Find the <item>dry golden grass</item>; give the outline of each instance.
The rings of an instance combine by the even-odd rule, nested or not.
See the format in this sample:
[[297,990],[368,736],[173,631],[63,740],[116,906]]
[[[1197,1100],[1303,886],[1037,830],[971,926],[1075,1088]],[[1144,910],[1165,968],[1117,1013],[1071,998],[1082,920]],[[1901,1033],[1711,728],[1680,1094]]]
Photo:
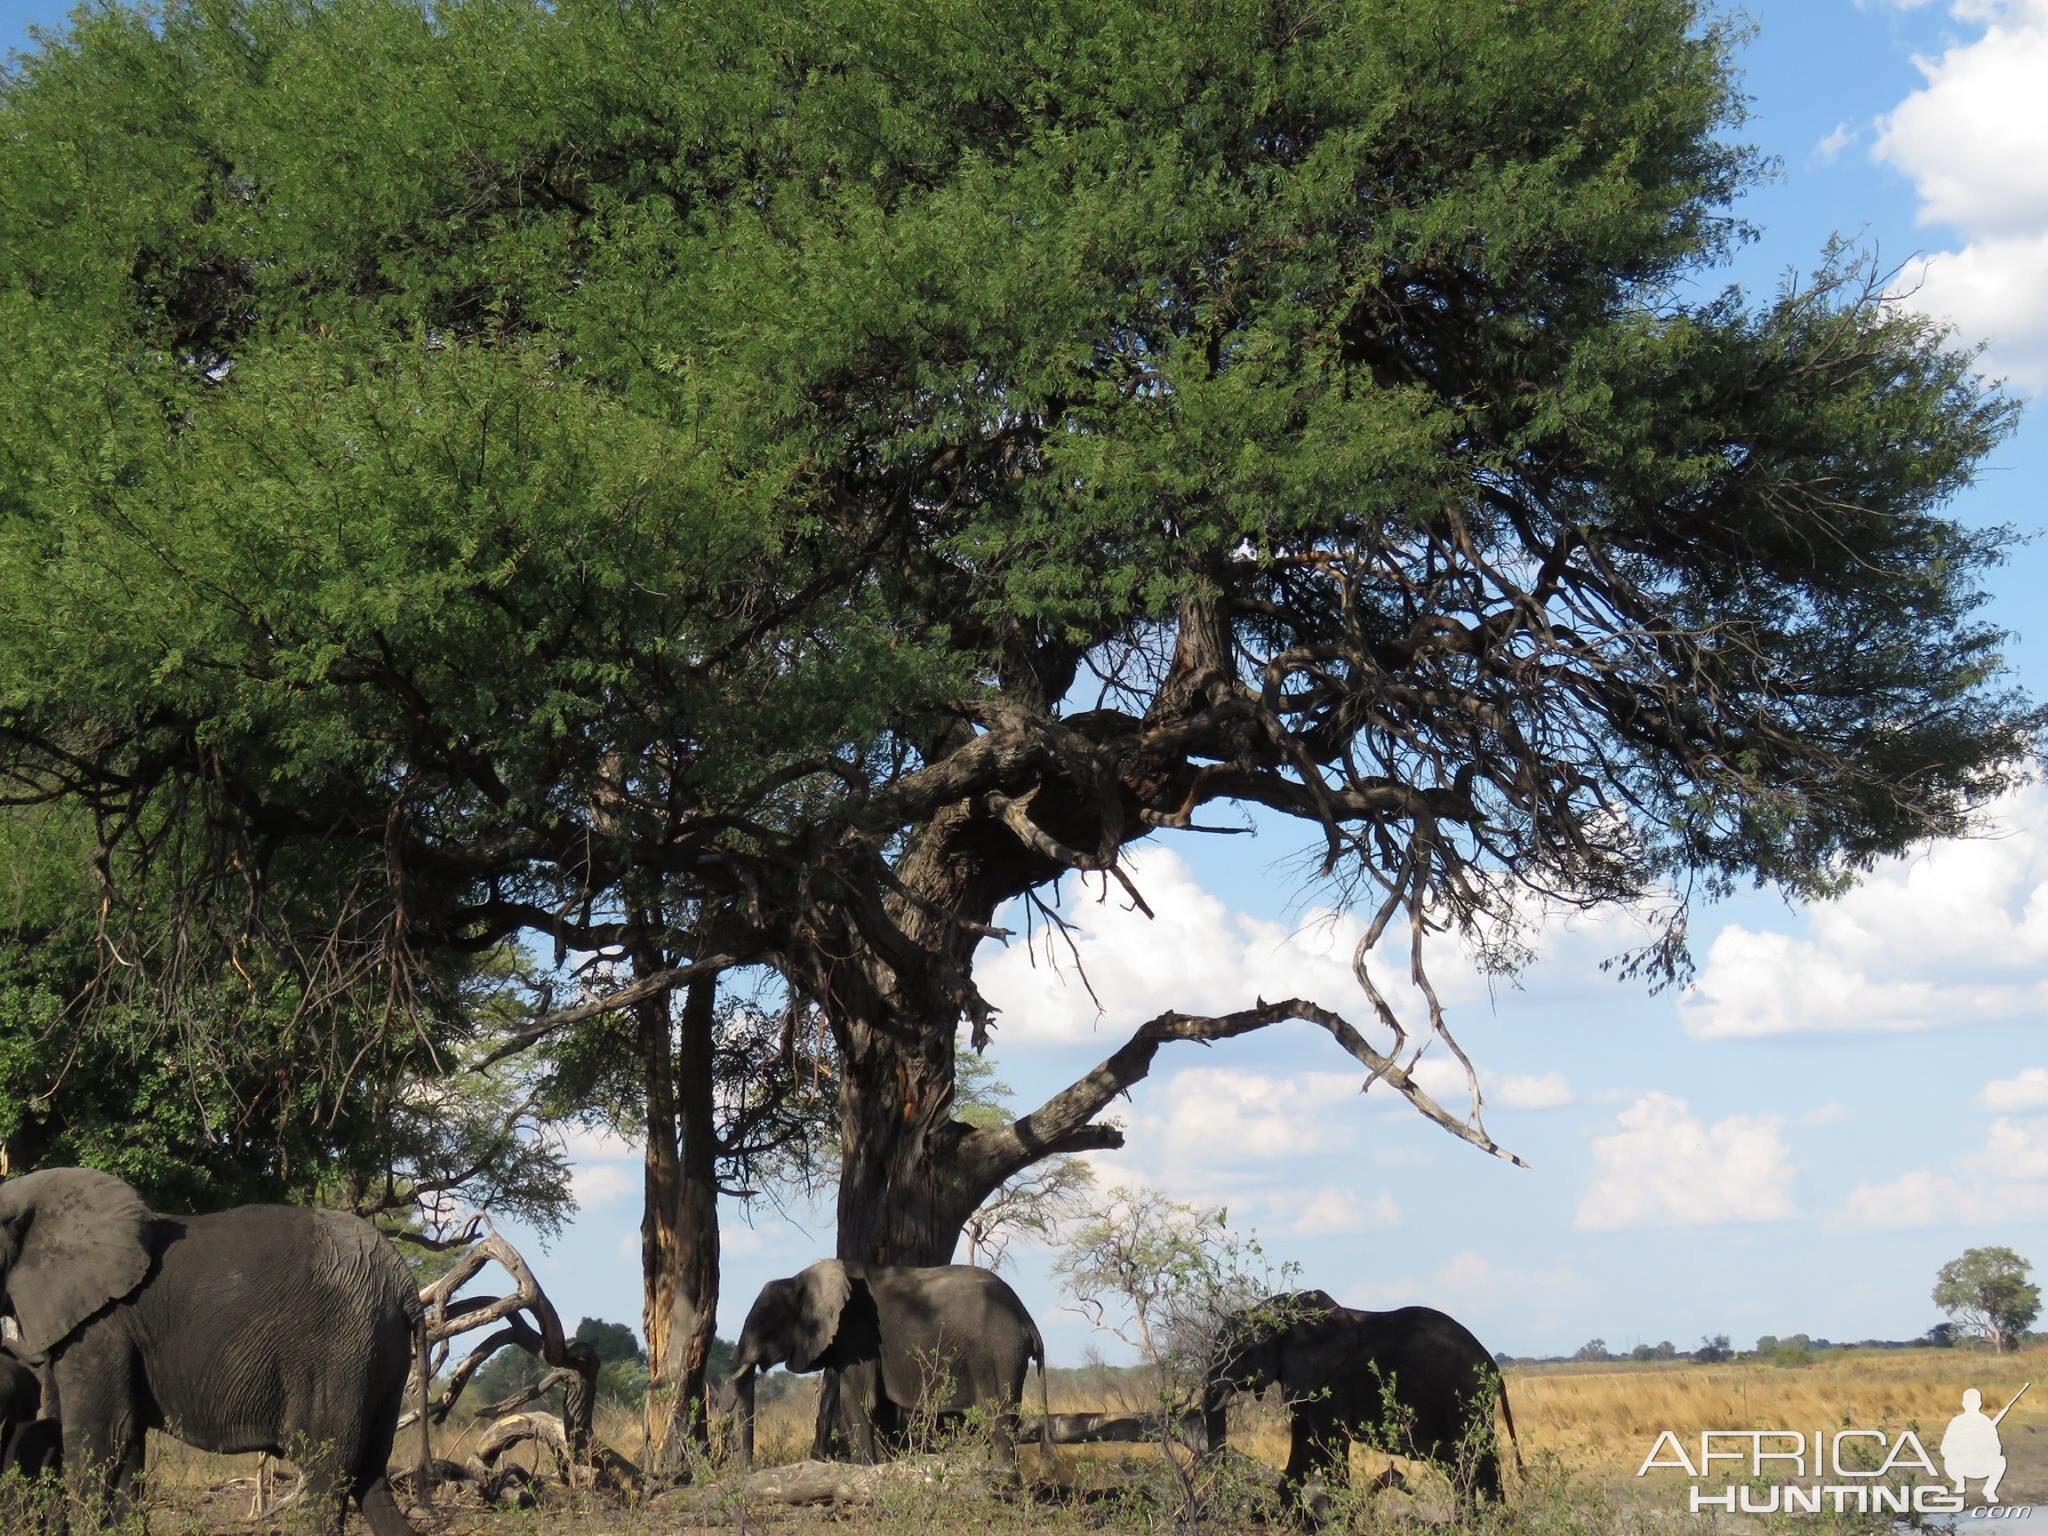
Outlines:
[[[1916,1425],[1941,1427],[1958,1410],[1961,1390],[1976,1385],[1993,1412],[2029,1379],[2039,1382],[2007,1419],[2015,1429],[2048,1424],[2048,1345],[2001,1357],[1970,1350],[1846,1350],[1818,1352],[1803,1364],[1659,1362],[1509,1367],[1504,1377],[1524,1457],[1553,1452],[1568,1467],[1604,1476],[1632,1476],[1662,1429],[1689,1439],[1705,1429],[1833,1430],[1846,1424],[1895,1431]],[[1054,1412],[1142,1412],[1150,1405],[1144,1385],[1118,1373],[1056,1372],[1050,1400]],[[807,1383],[761,1413],[757,1454],[766,1465],[807,1455],[815,1407],[815,1388]],[[1233,1409],[1232,1444],[1277,1467],[1289,1453],[1284,1421],[1270,1397],[1258,1409]],[[1036,1407],[1036,1379],[1027,1385],[1026,1414]],[[1083,1454],[1110,1454],[1118,1448],[1075,1448]]]
[[1958,1411],[1960,1391],[1972,1385],[1982,1390],[1988,1411],[1997,1411],[2029,1378],[2041,1383],[2016,1406],[2007,1422],[2016,1428],[2048,1422],[2048,1348],[2038,1347],[2004,1357],[1957,1349],[1824,1351],[1803,1365],[1659,1363],[1508,1368],[1504,1380],[1524,1452],[1553,1451],[1569,1465],[1589,1471],[1633,1473],[1662,1429],[1690,1438],[1703,1429],[1762,1429],[1833,1430],[1845,1425],[1892,1430],[1931,1425],[1940,1428]]
[[[2017,1430],[2048,1427],[2048,1346],[2003,1357],[1968,1351],[1828,1351],[1801,1365],[1658,1363],[1509,1367],[1505,1380],[1525,1458],[1553,1453],[1564,1466],[1611,1487],[1630,1482],[1659,1432],[1669,1428],[1690,1444],[1702,1429],[1832,1430],[1846,1424],[1891,1430],[1940,1428],[1956,1410],[1963,1387],[1977,1386],[1994,1412],[2028,1379],[2038,1383],[2006,1421]],[[772,1465],[803,1460],[812,1444],[817,1378],[800,1378],[786,1395],[762,1407],[757,1426],[757,1462]],[[1143,1386],[1119,1373],[1057,1372],[1051,1396],[1054,1412],[1140,1413],[1149,1406]],[[198,1489],[253,1472],[254,1457],[213,1457],[153,1435],[150,1474],[160,1489]],[[1233,1409],[1232,1444],[1272,1466],[1284,1464],[1288,1448],[1283,1418],[1271,1400]],[[635,1461],[645,1455],[640,1415],[630,1404],[606,1404],[596,1424],[602,1439]],[[1086,1482],[1140,1448],[1109,1445],[1059,1449],[1059,1480]],[[475,1429],[436,1435],[437,1453],[458,1458],[474,1442]],[[1375,1476],[1387,1459],[1356,1452],[1358,1469]],[[1026,1471],[1041,1471],[1035,1447],[1025,1446]],[[1026,1415],[1036,1411],[1037,1383],[1027,1385]],[[512,1456],[529,1465],[538,1450],[522,1446]],[[396,1459],[409,1464],[414,1447],[408,1438]]]

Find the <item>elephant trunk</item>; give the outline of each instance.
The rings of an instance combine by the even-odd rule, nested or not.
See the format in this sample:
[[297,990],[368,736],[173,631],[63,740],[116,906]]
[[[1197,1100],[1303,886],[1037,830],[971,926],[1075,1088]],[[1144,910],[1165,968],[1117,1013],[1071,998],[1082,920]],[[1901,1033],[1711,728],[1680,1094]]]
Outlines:
[[1226,1405],[1231,1393],[1231,1385],[1223,1371],[1212,1369],[1205,1383],[1203,1410],[1204,1442],[1202,1452],[1205,1456],[1213,1456],[1225,1449],[1227,1442]]
[[756,1392],[756,1372],[749,1368],[735,1380],[735,1395],[739,1420],[739,1461],[742,1472],[750,1471],[755,1451]]

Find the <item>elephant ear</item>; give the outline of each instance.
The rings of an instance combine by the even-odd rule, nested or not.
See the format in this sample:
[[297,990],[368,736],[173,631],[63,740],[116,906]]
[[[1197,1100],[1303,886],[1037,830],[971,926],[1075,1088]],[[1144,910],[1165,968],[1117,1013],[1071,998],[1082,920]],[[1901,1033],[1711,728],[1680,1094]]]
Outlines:
[[101,1309],[132,1294],[148,1276],[152,1261],[147,1239],[150,1214],[136,1193],[122,1180],[94,1169],[67,1168],[38,1171],[0,1183],[0,1258],[11,1248],[12,1258],[0,1272],[0,1288],[21,1329],[20,1352],[31,1357],[46,1355]]
[[817,1359],[829,1349],[838,1334],[842,1312],[852,1292],[852,1279],[843,1262],[826,1259],[807,1268],[797,1277],[798,1315],[793,1331],[793,1348],[789,1368],[799,1374],[817,1369]]

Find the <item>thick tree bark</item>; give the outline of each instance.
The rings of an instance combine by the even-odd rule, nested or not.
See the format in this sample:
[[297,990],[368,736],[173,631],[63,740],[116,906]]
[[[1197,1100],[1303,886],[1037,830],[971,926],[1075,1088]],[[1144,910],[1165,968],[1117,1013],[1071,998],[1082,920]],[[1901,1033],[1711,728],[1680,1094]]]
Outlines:
[[930,791],[956,797],[935,807],[895,869],[897,887],[886,904],[891,923],[907,942],[901,951],[878,953],[847,932],[849,960],[832,965],[811,989],[832,1020],[843,1060],[839,1257],[874,1262],[937,1264],[950,1262],[969,1216],[1008,1178],[1042,1156],[1122,1143],[1113,1129],[1068,1124],[1042,1146],[1010,1141],[999,1147],[953,1118],[953,1060],[973,954],[1001,904],[1078,867],[1114,873],[1120,848],[1151,830],[1143,816],[1145,798],[1189,799],[1194,787],[1152,783],[1160,765],[1127,760],[1112,746],[1114,736],[1199,713],[1233,691],[1228,627],[1213,602],[1191,597],[1182,615],[1169,679],[1148,722],[1096,712],[1089,726],[1046,731],[1045,702],[1061,696],[1072,669],[1020,690],[1037,704],[990,703],[979,733],[962,723],[928,747]]
[[684,1433],[698,1448],[708,1450],[711,1439],[707,1371],[714,1336],[719,1290],[720,1248],[717,1206],[717,1147],[714,1114],[714,1050],[716,978],[703,976],[691,982],[684,998],[677,1080],[681,1175],[678,1233],[683,1250],[671,1318],[670,1342],[678,1385],[677,1410],[684,1416]]
[[[1489,1139],[1475,1114],[1461,1121],[1436,1104],[1397,1063],[1403,1032],[1369,981],[1362,956],[1353,965],[1380,1020],[1395,1030],[1394,1052],[1375,1051],[1348,1021],[1312,1000],[1262,1001],[1215,1018],[1161,1012],[1096,1069],[1011,1125],[977,1131],[953,1119],[953,1055],[963,1019],[980,1039],[990,1019],[969,979],[973,953],[1002,903],[1077,869],[1114,876],[1142,909],[1144,897],[1117,865],[1122,847],[1158,826],[1185,826],[1197,807],[1220,796],[1262,801],[1322,824],[1335,862],[1339,821],[1386,811],[1456,815],[1459,805],[1418,806],[1404,785],[1330,786],[1301,740],[1273,727],[1284,670],[1269,672],[1263,701],[1239,679],[1229,615],[1218,601],[1196,594],[1183,601],[1171,664],[1143,721],[1105,709],[1053,721],[1043,709],[1062,689],[1040,690],[1040,705],[985,701],[968,725],[925,745],[930,766],[895,787],[899,795],[940,796],[895,868],[885,924],[848,922],[821,948],[835,955],[801,982],[830,1017],[842,1057],[839,1257],[902,1264],[948,1263],[971,1214],[1005,1181],[1048,1155],[1122,1146],[1121,1131],[1093,1120],[1148,1073],[1159,1046],[1177,1039],[1214,1043],[1293,1017],[1320,1025],[1368,1071],[1367,1086],[1383,1080],[1443,1128],[1496,1155],[1520,1162]],[[858,909],[866,893],[848,886],[847,904]],[[1433,1033],[1449,1039],[1433,1009]]]
[[841,1031],[840,1104],[843,1158],[838,1200],[838,1258],[874,1263],[937,1265],[950,1262],[966,1219],[990,1191],[973,1187],[949,1153],[967,1132],[953,1121],[953,1064],[956,1011],[923,1027],[885,1029],[857,1021]]
[[681,1177],[668,994],[661,991],[635,1002],[638,1052],[645,1103],[642,1244],[643,1284],[643,1331],[649,1358],[649,1382],[643,1410],[650,1471],[659,1471],[669,1446],[670,1424],[678,1403],[671,1338],[672,1300],[680,1286],[683,1263],[681,1219]]
[[636,1003],[640,1057],[646,1100],[645,1184],[642,1234],[644,1288],[643,1325],[649,1356],[649,1386],[645,1409],[651,1471],[673,1459],[684,1438],[704,1448],[709,1442],[706,1371],[715,1324],[719,1268],[712,1069],[716,977],[699,975],[689,983],[682,1011],[680,1051],[673,1047],[670,993],[657,993]]

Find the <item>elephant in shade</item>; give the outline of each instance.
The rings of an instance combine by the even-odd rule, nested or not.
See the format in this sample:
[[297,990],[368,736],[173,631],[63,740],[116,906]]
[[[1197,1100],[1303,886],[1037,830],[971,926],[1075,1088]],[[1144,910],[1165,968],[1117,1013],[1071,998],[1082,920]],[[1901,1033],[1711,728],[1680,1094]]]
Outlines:
[[1204,1405],[1207,1452],[1215,1455],[1226,1446],[1225,1406],[1231,1394],[1280,1386],[1290,1421],[1290,1453],[1284,1474],[1287,1486],[1297,1490],[1312,1475],[1340,1483],[1348,1477],[1348,1442],[1440,1465],[1450,1474],[1462,1500],[1501,1497],[1501,1469],[1492,1411],[1497,1400],[1512,1442],[1514,1428],[1506,1393],[1490,1354],[1464,1326],[1439,1311],[1422,1306],[1377,1312],[1345,1308],[1321,1290],[1273,1297],[1226,1322],[1206,1375]]
[[[836,1396],[859,1460],[875,1462],[886,1443],[899,1439],[910,1413],[961,1414],[980,1407],[995,1412],[995,1452],[1004,1463],[1013,1463],[1017,1413],[1029,1365],[1039,1365],[1042,1413],[1045,1406],[1044,1349],[1040,1332],[1016,1293],[991,1271],[964,1265],[911,1268],[826,1260],[763,1287],[746,1317],[723,1402],[739,1414],[739,1457],[750,1466],[754,1448],[755,1373],[783,1363],[796,1373],[824,1371],[826,1401]],[[1050,1451],[1049,1417],[1040,1430]]]
[[39,1374],[29,1363],[18,1358],[4,1343],[0,1343],[0,1478],[13,1470],[28,1479],[61,1467],[60,1425],[53,1417],[42,1416],[44,1394]]
[[197,1448],[224,1453],[265,1451],[297,1460],[306,1481],[308,1503],[338,1536],[352,1496],[376,1536],[412,1536],[387,1486],[386,1474],[408,1373],[425,1348],[421,1305],[411,1271],[373,1226],[345,1212],[253,1205],[186,1219],[153,1214],[126,1183],[100,1171],[60,1167],[0,1182],[0,1308],[18,1319],[23,1355],[49,1359],[61,1421],[62,1453],[74,1507],[88,1521],[117,1522],[132,1502],[148,1429],[166,1430]]

